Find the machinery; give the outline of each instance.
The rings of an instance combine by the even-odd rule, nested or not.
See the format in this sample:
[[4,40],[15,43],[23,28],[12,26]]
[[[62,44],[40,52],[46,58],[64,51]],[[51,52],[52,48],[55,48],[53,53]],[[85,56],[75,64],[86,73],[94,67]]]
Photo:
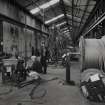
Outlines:
[[105,42],[105,38],[97,39],[84,39],[84,37],[81,37],[80,41],[79,45],[80,44],[81,61],[81,75],[80,88],[83,94],[88,100],[96,102],[105,102],[105,52],[104,54],[105,48],[104,44]]
[[3,62],[1,67],[2,77],[2,81],[3,83],[12,82],[18,83],[26,79],[26,71],[23,65],[23,60],[11,59],[3,59]]

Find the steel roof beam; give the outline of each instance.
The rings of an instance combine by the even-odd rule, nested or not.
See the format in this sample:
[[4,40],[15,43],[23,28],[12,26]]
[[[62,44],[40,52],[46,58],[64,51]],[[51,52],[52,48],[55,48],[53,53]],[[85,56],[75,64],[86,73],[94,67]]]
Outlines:
[[40,1],[38,0],[35,1],[31,0],[31,3],[30,3],[23,7],[25,7],[26,8],[34,4],[36,4],[37,1]]
[[65,17],[65,19],[67,23],[66,24],[70,32],[70,29],[68,20],[66,11],[64,1],[62,0],[60,0],[60,5]]
[[91,12],[89,17],[87,18],[86,22],[83,27],[80,31],[76,38],[77,41],[78,39],[82,34],[85,29],[89,24],[94,16],[96,12],[103,0],[95,0],[97,1],[92,11]]
[[44,32],[41,30],[33,27],[20,22],[13,19],[4,15],[0,14],[0,20],[5,21],[7,22],[18,26],[24,28],[34,31],[37,31],[48,36],[49,36],[49,34],[45,32]]
[[80,24],[77,32],[79,32],[79,31],[81,28],[82,23],[85,16],[86,11],[87,11],[90,0],[87,0],[86,4],[83,15],[82,16]]
[[[82,12],[84,12],[84,10],[83,10],[79,8],[80,9],[76,8],[75,4],[74,6],[76,11],[78,11],[78,10]],[[72,9],[72,6],[66,6],[67,11],[68,9]],[[87,10],[86,13],[90,14],[89,10],[88,12]]]
[[[42,21],[38,18],[30,13],[27,9],[23,7],[18,3],[17,4],[16,0],[9,0],[8,2],[12,5],[14,5],[24,12],[25,13],[34,19],[35,19],[40,22],[40,23],[45,25],[47,27],[49,27],[42,22],[44,21]],[[5,0],[6,2],[8,1],[6,0]]]
[[[68,27],[66,23],[65,25],[63,25],[59,28],[61,29],[67,27]],[[74,28],[78,28],[78,26],[74,26]],[[69,24],[70,27],[73,27],[71,26],[73,25]],[[69,28],[70,30],[71,30],[71,28]],[[70,31],[70,32],[71,32],[71,31]]]

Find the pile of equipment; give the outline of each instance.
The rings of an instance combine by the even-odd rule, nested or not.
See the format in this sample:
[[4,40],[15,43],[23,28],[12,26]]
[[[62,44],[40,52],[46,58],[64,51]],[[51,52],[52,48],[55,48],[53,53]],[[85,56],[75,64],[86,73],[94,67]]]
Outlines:
[[23,60],[13,59],[3,59],[3,62],[1,67],[2,77],[2,82],[5,83],[12,82],[16,82],[17,83],[25,80],[26,78],[26,71],[24,65],[23,66],[24,61]]
[[97,69],[88,69],[84,71],[81,75],[81,90],[84,96],[91,101],[98,102],[105,102],[105,75],[101,74],[103,73]]
[[80,58],[81,62],[81,83],[80,87],[82,92],[85,97],[91,101],[98,102],[105,102],[105,52],[104,54],[105,50],[105,37],[104,37],[100,39],[84,39],[84,37],[81,37],[79,45],[80,46],[81,60]]

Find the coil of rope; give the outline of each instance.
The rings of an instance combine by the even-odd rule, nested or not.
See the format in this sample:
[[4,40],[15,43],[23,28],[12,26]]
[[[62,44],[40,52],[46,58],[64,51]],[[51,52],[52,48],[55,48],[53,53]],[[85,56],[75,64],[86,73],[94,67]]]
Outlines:
[[79,45],[80,49],[81,56],[80,61],[81,59],[81,69],[84,70],[90,68],[94,68],[99,69],[105,71],[105,52],[104,54],[105,50],[105,38],[99,39],[85,39],[82,37],[81,37]]
[[81,82],[88,81],[90,76],[98,73],[98,74],[102,75],[102,73],[99,69],[95,69],[91,68],[93,69],[89,69],[85,70],[82,74],[81,72]]

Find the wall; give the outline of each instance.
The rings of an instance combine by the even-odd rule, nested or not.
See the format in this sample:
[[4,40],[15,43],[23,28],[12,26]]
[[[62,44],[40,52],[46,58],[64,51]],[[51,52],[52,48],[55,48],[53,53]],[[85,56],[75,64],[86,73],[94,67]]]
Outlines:
[[[26,24],[31,26],[35,27],[35,19],[31,18],[30,16],[26,14],[21,10],[18,8],[17,9],[15,5],[11,5],[9,2],[9,0],[5,1],[6,0],[0,0],[0,13],[13,19],[18,21],[22,23],[25,23],[25,17],[26,19]],[[8,1],[8,2],[7,3],[7,1]]]
[[[41,38],[42,36],[39,32],[35,32],[28,29],[25,29],[21,27],[5,22],[3,22],[3,51],[7,53],[12,53],[13,51],[13,47],[17,48],[16,49],[16,52],[20,54],[18,55],[25,56],[29,56],[27,57],[31,56],[32,52],[31,53],[32,47],[36,48],[35,44],[36,42],[35,38],[39,38],[37,40],[38,44],[36,45],[38,45],[38,49],[40,49]],[[21,10],[14,5],[10,5],[9,0],[8,1],[7,3],[5,0],[0,0],[0,14],[2,14],[11,18],[15,20],[28,25],[32,27],[34,27],[41,30],[42,28],[40,27],[42,27],[41,23],[37,21],[28,15],[26,14]],[[49,30],[42,30],[47,32]],[[36,37],[37,36],[39,37]]]
[[13,49],[11,48],[15,47],[17,51],[17,52],[20,56],[24,56],[27,55],[25,56],[30,57],[32,53],[31,49],[33,45],[34,49],[35,49],[35,37],[34,32],[27,29],[24,29],[19,27],[6,22],[3,22],[3,51],[7,53],[12,53]]

